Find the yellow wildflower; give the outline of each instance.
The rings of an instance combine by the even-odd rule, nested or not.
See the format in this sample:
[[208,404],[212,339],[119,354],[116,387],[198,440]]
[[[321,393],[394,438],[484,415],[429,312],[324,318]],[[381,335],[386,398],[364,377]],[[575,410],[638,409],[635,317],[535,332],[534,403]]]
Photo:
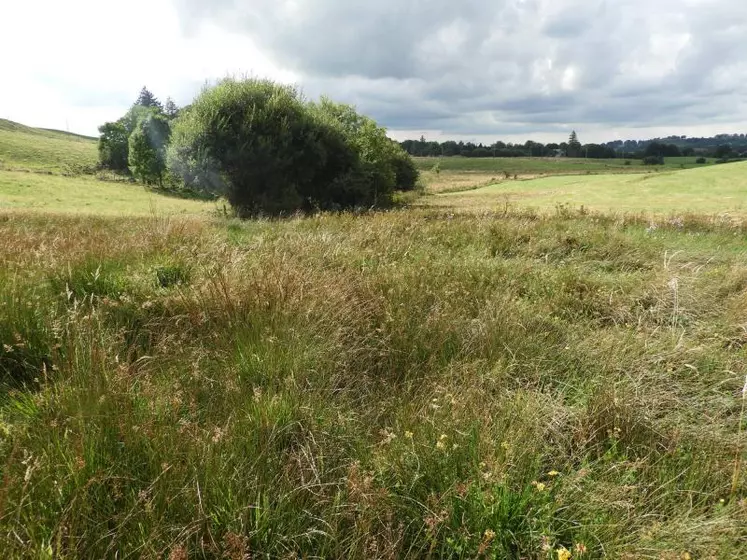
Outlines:
[[549,477],[556,477],[560,475],[561,474],[559,471],[555,470],[551,470],[551,471],[547,473]]
[[404,434],[405,438],[408,439],[413,439],[414,435],[413,432],[409,431],[405,431]]
[[556,550],[557,558],[559,560],[571,560],[571,554],[569,550],[562,546]]
[[536,481],[533,481],[532,484],[536,489],[537,491],[541,492],[545,490],[546,486],[544,483]]

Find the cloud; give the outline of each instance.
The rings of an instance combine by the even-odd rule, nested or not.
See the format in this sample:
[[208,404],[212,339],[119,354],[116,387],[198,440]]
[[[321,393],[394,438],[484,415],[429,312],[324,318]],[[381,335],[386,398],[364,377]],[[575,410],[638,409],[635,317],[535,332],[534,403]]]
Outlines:
[[394,129],[435,130],[458,135],[550,132],[575,127],[597,130],[670,126],[677,130],[702,125],[705,118],[716,124],[747,121],[747,108],[738,100],[747,85],[747,65],[741,62],[743,39],[747,34],[747,4],[742,0],[496,0],[492,2],[431,0],[346,0],[212,0],[175,0],[185,29],[207,20],[225,29],[252,37],[259,49],[279,65],[296,73],[307,92],[321,92],[352,103]]
[[0,116],[35,125],[65,128],[94,135],[99,123],[120,116],[145,84],[162,99],[169,95],[187,104],[206,82],[231,74],[250,73],[300,85],[309,98],[323,94],[354,104],[389,128],[394,136],[424,133],[438,137],[560,139],[575,127],[584,141],[599,141],[622,133],[643,137],[658,131],[687,134],[739,131],[747,121],[747,62],[743,61],[743,45],[747,30],[747,1],[734,0],[376,0],[134,0],[124,3],[93,0],[9,0],[0,4],[0,20],[14,23],[4,27],[0,39],[5,75],[11,77],[0,91]]
[[97,134],[97,127],[105,121],[118,119],[135,100],[144,84],[163,101],[169,95],[182,105],[189,102],[205,83],[232,74],[252,73],[287,81],[296,81],[296,76],[277,67],[261,53],[247,34],[229,32],[208,20],[196,22],[191,36],[185,36],[176,7],[168,0],[129,0],[125,2],[102,2],[98,0],[27,0],[23,2],[9,0],[0,2],[0,21],[4,23],[0,38],[0,52],[4,54],[2,68],[5,79],[0,90],[0,118],[9,118],[29,125],[65,129],[91,135]]

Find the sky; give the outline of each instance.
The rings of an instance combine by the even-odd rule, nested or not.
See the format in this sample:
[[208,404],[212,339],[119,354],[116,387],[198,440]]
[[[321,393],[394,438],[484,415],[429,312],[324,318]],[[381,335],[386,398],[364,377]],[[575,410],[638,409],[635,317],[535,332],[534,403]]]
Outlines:
[[309,99],[324,95],[351,104],[377,120],[395,138],[461,139],[467,141],[563,141],[575,129],[582,142],[661,137],[672,134],[694,136],[747,132],[747,0],[319,0],[2,0],[0,116],[25,124],[94,135],[101,123],[121,117],[145,85],[163,101],[170,95],[180,106],[189,103],[204,87],[226,76],[255,76],[298,85]]

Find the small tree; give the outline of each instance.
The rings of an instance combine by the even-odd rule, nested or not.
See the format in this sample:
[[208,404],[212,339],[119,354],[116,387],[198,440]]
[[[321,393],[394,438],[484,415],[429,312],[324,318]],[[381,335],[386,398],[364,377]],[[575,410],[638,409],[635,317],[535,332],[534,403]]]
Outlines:
[[163,186],[163,175],[166,168],[166,147],[168,143],[170,132],[168,121],[166,117],[154,111],[139,120],[129,139],[128,145],[129,149],[129,167],[134,176],[147,184],[157,183]]
[[100,136],[98,144],[99,161],[102,167],[119,172],[128,172],[128,142],[129,134],[123,122],[117,121],[115,122],[108,122],[99,127]]

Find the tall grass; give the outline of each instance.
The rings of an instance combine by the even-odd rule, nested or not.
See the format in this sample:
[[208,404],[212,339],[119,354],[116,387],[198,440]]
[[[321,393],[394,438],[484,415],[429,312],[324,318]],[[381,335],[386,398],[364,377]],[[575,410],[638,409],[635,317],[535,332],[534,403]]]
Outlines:
[[0,326],[2,389],[0,396],[0,549],[5,557],[116,558],[562,558],[741,558],[747,553],[747,497],[741,444],[747,268],[743,263],[744,230],[693,218],[652,229],[646,220],[560,212],[545,216],[510,211],[476,216],[412,210],[368,215],[321,215],[278,222],[163,219],[34,218],[7,214],[0,219]]

